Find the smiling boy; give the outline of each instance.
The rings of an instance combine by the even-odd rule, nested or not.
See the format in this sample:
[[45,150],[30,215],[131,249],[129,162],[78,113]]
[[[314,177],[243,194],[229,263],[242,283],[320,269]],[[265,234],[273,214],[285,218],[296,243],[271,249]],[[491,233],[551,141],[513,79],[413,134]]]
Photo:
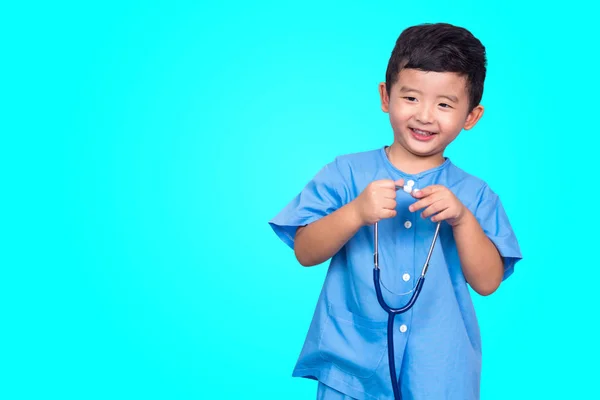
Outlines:
[[[388,368],[386,336],[387,314],[378,304],[372,279],[373,251],[373,223],[379,223],[379,257],[383,297],[392,308],[405,304],[418,277],[438,220],[443,222],[438,243],[433,252],[426,283],[413,309],[394,318],[394,340],[396,371],[403,399],[479,399],[481,367],[481,340],[477,320],[468,286],[481,295],[490,295],[511,274],[521,255],[518,243],[499,198],[484,181],[463,171],[444,156],[445,149],[462,131],[471,129],[483,115],[481,101],[486,71],[485,47],[466,29],[446,24],[424,24],[406,29],[398,38],[388,64],[385,82],[378,85],[382,110],[388,113],[393,134],[393,144],[375,150],[340,156],[324,167],[270,223],[276,234],[293,249],[300,264],[311,267],[332,258],[305,342],[293,375],[319,380],[317,399],[393,399]],[[394,189],[408,183],[419,189],[412,197]]]

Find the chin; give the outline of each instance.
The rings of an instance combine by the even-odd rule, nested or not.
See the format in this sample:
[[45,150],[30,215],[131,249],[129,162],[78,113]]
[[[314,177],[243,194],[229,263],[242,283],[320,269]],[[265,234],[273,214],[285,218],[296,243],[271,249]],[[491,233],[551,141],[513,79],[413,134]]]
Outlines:
[[423,158],[431,158],[439,156],[440,156],[444,153],[442,151],[422,152],[416,151],[412,151],[412,153],[416,156]]
[[409,143],[406,149],[413,154],[420,157],[431,157],[443,154],[445,147],[441,147],[438,145],[429,145],[417,144]]

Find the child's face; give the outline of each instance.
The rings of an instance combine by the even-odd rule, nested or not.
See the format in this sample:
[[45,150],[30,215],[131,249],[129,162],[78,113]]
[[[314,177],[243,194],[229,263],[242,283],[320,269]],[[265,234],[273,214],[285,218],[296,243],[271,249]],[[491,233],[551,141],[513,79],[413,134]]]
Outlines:
[[464,129],[470,129],[475,125],[483,113],[483,107],[479,105],[469,112],[469,98],[467,90],[466,79],[458,74],[450,72],[427,72],[414,69],[403,69],[399,74],[398,80],[392,87],[388,97],[384,82],[379,87],[383,111],[389,113],[395,141],[411,154],[420,157],[431,157],[442,156],[444,150],[458,135]]

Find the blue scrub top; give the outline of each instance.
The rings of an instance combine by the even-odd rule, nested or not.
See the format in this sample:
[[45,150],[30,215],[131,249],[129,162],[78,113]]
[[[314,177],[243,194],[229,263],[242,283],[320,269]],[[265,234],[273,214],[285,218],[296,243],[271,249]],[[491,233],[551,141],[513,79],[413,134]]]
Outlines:
[[[393,399],[388,366],[386,337],[387,315],[378,303],[372,279],[373,267],[373,226],[366,226],[361,228],[331,260],[327,274],[305,342],[292,376],[315,379],[345,394],[358,399]],[[413,309],[395,317],[394,336],[396,368],[404,399],[479,399],[481,364],[481,339],[476,315],[449,224],[442,223],[439,238],[434,250],[423,289]],[[435,184],[447,186],[475,216],[504,259],[504,280],[511,274],[522,253],[498,196],[481,180],[459,169],[447,157],[442,165],[415,175],[403,173],[391,164],[385,154],[384,147],[376,150],[341,156],[325,166],[304,188],[270,223],[278,237],[293,249],[296,229],[315,221],[355,199],[370,182],[383,179],[411,179],[419,189]],[[408,193],[397,191],[397,216],[379,222],[379,258],[383,296],[391,307],[400,307],[406,303],[423,267],[433,236],[436,224],[420,217],[420,212],[410,213],[407,207],[416,201]]]

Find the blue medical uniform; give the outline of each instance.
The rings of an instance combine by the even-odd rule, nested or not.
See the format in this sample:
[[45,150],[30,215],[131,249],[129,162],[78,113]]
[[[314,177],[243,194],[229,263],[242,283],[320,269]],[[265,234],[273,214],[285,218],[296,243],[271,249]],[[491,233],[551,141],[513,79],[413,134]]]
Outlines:
[[[335,391],[352,398],[373,400],[393,399],[388,366],[386,336],[387,314],[378,303],[372,279],[373,263],[373,226],[364,226],[332,258],[305,342],[292,376],[315,379]],[[481,343],[479,327],[467,283],[463,274],[451,227],[443,222],[421,294],[413,309],[395,317],[394,338],[396,367],[403,399],[479,399],[481,366]],[[414,181],[414,187],[420,189],[436,184],[448,187],[475,216],[504,259],[504,280],[510,275],[521,255],[518,243],[498,196],[481,180],[459,169],[448,158],[438,167],[413,175],[404,173],[393,166],[386,156],[384,148],[341,156],[325,166],[283,210],[269,222],[277,235],[293,249],[296,229],[331,213],[356,198],[370,182],[383,179]],[[400,307],[406,303],[421,271],[432,240],[436,224],[420,217],[421,210],[412,214],[407,208],[416,200],[403,191],[397,191],[397,216],[379,222],[379,256],[383,297],[391,307]]]

